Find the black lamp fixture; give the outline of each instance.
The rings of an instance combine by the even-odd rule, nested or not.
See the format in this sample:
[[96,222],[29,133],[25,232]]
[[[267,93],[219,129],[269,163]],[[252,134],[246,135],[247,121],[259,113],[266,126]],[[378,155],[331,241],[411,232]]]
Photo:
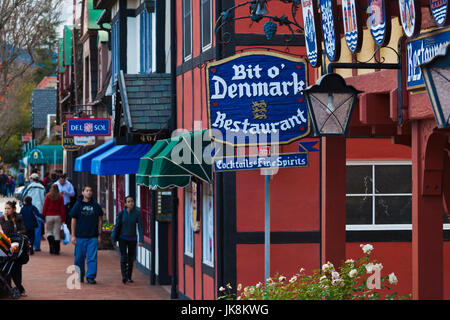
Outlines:
[[427,92],[430,99],[436,121],[439,128],[450,128],[450,57],[449,50],[450,42],[440,48],[436,56],[420,65]]
[[348,86],[343,77],[335,73],[329,73],[320,77],[315,84],[302,91],[304,95],[307,106],[313,125],[316,136],[346,136],[352,112],[358,94],[363,92],[356,89],[352,86]]

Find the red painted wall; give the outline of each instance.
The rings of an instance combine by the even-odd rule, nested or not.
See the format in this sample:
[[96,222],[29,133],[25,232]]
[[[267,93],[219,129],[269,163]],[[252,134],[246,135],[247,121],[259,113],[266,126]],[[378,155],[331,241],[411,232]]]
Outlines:
[[411,148],[401,145],[395,145],[391,143],[391,139],[374,139],[354,138],[352,139],[347,139],[347,160],[351,160],[355,161],[359,160],[363,161],[372,160],[411,160]]
[[[289,278],[294,274],[299,272],[300,268],[305,268],[306,272],[310,272],[314,269],[319,268],[319,263],[320,255],[319,244],[272,244],[270,249],[271,261],[271,275],[282,274]],[[259,282],[264,282],[264,246],[259,244],[239,244],[237,247],[237,283],[243,284],[243,287],[250,285],[254,285]]]
[[[309,153],[309,168],[280,169],[271,181],[271,231],[316,231],[320,229],[319,194],[320,152]],[[195,270],[184,263],[184,215],[183,190],[179,189],[178,232],[178,290],[189,298],[203,299],[217,299],[217,287],[222,285],[201,271],[202,248],[201,243],[202,231],[194,235],[194,252]],[[264,178],[259,171],[243,171],[236,174],[236,218],[237,232],[262,232],[264,228]],[[193,120],[202,120],[202,128],[207,128],[207,107],[205,73],[205,67],[201,65],[177,76],[177,124],[179,128],[193,129]],[[279,273],[289,277],[303,267],[309,272],[320,267],[320,244],[271,244],[271,274]],[[411,286],[411,242],[381,242],[373,244],[375,248],[373,255],[384,265],[383,274],[395,272],[399,280],[399,285],[395,290],[402,294],[409,293]],[[347,139],[347,160],[411,160],[411,148],[392,144],[390,139]],[[236,257],[237,283],[248,285],[264,281],[264,244],[238,244],[236,248]],[[193,1],[193,59],[200,54],[199,9],[197,1]],[[177,66],[182,65],[182,1],[177,2]],[[263,33],[262,28],[264,22],[251,24],[248,19],[236,22],[235,33]],[[347,258],[355,258],[361,255],[360,243],[347,243]],[[278,15],[288,12],[289,6],[282,4],[278,6],[271,6],[271,14]],[[298,141],[282,147],[281,152],[298,152]],[[308,68],[309,84],[315,83],[317,69]],[[306,55],[305,48],[289,46],[289,52]],[[238,9],[237,15],[248,15],[248,7]],[[283,27],[278,29],[278,34],[289,31]],[[287,46],[275,47],[273,49],[285,51]],[[236,47],[237,52],[250,49],[245,47]],[[449,264],[449,256],[445,255],[445,266]],[[215,231],[215,243],[217,247],[219,240]],[[218,259],[216,246],[215,250],[216,264]],[[300,10],[297,20],[302,21]],[[450,281],[449,277],[444,277],[445,283]],[[194,291],[194,273],[195,275],[195,294]],[[450,294],[447,289],[446,297]]]

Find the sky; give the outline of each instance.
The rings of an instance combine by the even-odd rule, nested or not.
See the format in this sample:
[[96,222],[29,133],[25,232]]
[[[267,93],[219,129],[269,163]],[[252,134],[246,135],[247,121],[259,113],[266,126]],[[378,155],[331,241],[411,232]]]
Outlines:
[[[59,27],[58,31],[59,37],[63,37],[63,31],[64,25],[72,25],[73,23],[73,0],[63,0],[62,3],[63,1],[62,9],[63,7],[62,18],[63,22],[61,26]],[[80,6],[82,5],[77,3],[77,12],[80,12]],[[76,1],[79,2],[79,0]]]

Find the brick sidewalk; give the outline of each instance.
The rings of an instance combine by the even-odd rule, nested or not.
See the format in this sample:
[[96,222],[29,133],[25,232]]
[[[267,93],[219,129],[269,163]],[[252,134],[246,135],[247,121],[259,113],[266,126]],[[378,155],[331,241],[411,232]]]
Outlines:
[[73,264],[73,251],[74,247],[71,243],[67,245],[61,244],[61,252],[59,256],[50,255],[48,252],[48,245],[47,241],[42,241],[41,247],[42,251],[30,256],[30,260],[27,264],[23,266],[23,284],[26,290],[28,297],[21,297],[20,300],[100,300],[114,300],[118,299],[129,300],[166,300],[170,299],[170,287],[152,286],[149,285],[149,278],[140,271],[134,268],[133,277],[134,283],[124,285],[121,281],[121,277],[119,260],[120,256],[115,250],[102,250],[98,251],[98,261],[97,284],[91,285],[85,283],[81,283],[81,289],[68,289],[66,283],[67,279],[71,275],[66,273],[67,268]]
[[[30,260],[27,264],[23,266],[23,284],[26,290],[28,297],[22,297],[18,300],[123,300],[170,300],[170,286],[150,286],[148,277],[134,267],[133,276],[134,283],[124,285],[121,281],[120,262],[119,264],[120,255],[114,250],[102,250],[98,251],[98,261],[97,284],[91,285],[85,283],[81,283],[81,289],[68,289],[66,283],[71,274],[66,273],[67,268],[73,264],[74,257],[73,255],[74,247],[71,243],[66,245],[61,244],[61,252],[59,256],[49,255],[48,241],[41,241],[41,247],[42,251],[30,256]],[[4,204],[12,198],[0,197],[0,211],[4,212]],[[18,205],[17,211],[21,211]]]

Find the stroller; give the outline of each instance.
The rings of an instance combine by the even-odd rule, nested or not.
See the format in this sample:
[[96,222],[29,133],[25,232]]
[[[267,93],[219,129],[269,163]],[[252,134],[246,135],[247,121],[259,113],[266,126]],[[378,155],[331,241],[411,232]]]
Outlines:
[[10,280],[11,272],[13,268],[16,263],[26,264],[29,260],[29,251],[30,245],[28,237],[26,235],[18,234],[14,234],[9,237],[2,233],[0,233],[0,287],[2,291],[6,290],[12,299],[16,299],[20,297],[20,291],[16,288],[12,288],[10,284]]

